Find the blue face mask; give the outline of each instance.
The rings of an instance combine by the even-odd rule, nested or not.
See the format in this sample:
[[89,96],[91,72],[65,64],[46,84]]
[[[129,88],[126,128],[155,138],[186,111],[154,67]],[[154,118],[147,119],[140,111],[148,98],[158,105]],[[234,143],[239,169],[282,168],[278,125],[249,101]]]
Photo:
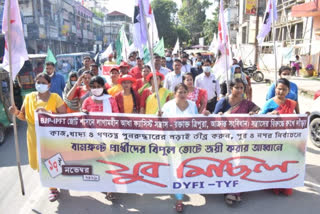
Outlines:
[[197,63],[196,61],[196,64],[199,68],[202,64],[202,62],[198,61]]
[[171,57],[166,57],[166,61],[171,61],[172,60]]
[[77,81],[71,81],[71,84],[72,86],[75,85]]

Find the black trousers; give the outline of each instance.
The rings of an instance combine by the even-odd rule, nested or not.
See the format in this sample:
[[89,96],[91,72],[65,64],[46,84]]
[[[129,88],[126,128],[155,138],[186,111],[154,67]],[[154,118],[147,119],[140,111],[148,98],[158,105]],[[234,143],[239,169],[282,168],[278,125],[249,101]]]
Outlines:
[[208,100],[206,108],[210,113],[213,113],[215,109],[215,107],[217,103],[217,97],[215,97],[213,98],[209,100]]

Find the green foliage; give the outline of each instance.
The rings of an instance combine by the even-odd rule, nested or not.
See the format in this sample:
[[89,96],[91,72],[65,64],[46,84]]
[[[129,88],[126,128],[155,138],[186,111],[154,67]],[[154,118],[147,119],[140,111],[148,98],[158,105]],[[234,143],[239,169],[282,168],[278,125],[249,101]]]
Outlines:
[[180,22],[182,26],[184,26],[190,34],[192,44],[198,44],[199,39],[204,33],[204,24],[206,20],[206,15],[205,13],[206,9],[212,4],[207,0],[182,0],[182,6],[178,13]]
[[205,38],[205,42],[206,44],[210,44],[213,38],[214,33],[218,34],[218,18],[219,20],[218,7],[215,12],[213,14],[213,19],[208,19],[204,22],[204,26],[203,31]]
[[95,15],[96,16],[99,18],[103,19],[104,15],[102,12],[98,11],[95,9],[92,10],[92,11]]
[[165,45],[169,47],[173,47],[176,41],[177,37],[177,35],[175,23],[175,15],[178,11],[176,3],[171,0],[154,0],[151,2],[156,21],[159,35],[160,39],[162,36],[164,39]]

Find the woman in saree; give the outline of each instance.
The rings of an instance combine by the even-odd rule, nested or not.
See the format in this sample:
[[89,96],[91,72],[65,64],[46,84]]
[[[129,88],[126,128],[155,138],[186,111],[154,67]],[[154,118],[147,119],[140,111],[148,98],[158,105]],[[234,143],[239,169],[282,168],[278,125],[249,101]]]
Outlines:
[[[246,86],[242,79],[238,78],[235,79],[230,82],[229,86],[231,91],[230,95],[219,100],[215,108],[215,109],[214,113],[222,115],[223,114],[248,114],[250,115],[258,113],[260,109],[257,105],[250,101],[244,98],[245,88]],[[224,194],[225,199],[225,203],[230,206],[232,206],[240,202],[241,202],[241,193],[233,193],[229,194]]]
[[[296,110],[296,108],[297,102],[288,98],[286,98],[290,90],[290,81],[285,78],[280,78],[275,85],[275,96],[267,101],[262,109],[260,113],[263,114],[272,114],[276,115],[283,114],[294,114]],[[283,188],[278,188],[280,189],[272,189],[272,190],[277,196],[281,193],[285,195],[289,196],[293,194],[293,189],[291,188],[287,189]]]
[[[66,108],[62,99],[59,95],[55,93],[51,93],[49,90],[51,82],[50,76],[44,73],[41,73],[36,76],[35,81],[35,87],[37,92],[28,93],[25,98],[20,111],[14,105],[9,108],[10,113],[16,115],[17,118],[24,121],[27,121],[28,126],[27,131],[27,140],[28,154],[29,164],[32,169],[39,171],[37,148],[36,132],[35,127],[35,112],[46,112],[58,114],[62,114],[66,113]],[[59,191],[55,188],[49,188],[49,201],[53,202],[57,200],[59,195]]]
[[139,93],[139,95],[142,95],[143,90],[151,86],[148,80],[147,81],[147,76],[148,76],[150,72],[151,74],[151,69],[149,65],[144,65],[142,71],[142,76],[143,76],[142,78],[137,80],[135,85],[133,85],[134,92],[135,91]]
[[120,77],[120,71],[118,67],[113,67],[110,71],[110,77],[109,82],[105,83],[105,87],[107,90],[109,95],[113,96],[113,97],[123,89],[121,85],[118,81]]
[[192,101],[196,103],[198,110],[199,113],[204,113],[205,109],[206,111],[207,99],[207,92],[205,89],[201,89],[196,87],[194,87],[194,81],[192,73],[189,72],[189,73],[184,74],[183,78],[183,82],[188,88],[188,94],[187,98]]
[[79,101],[79,106],[81,107],[84,100],[90,96],[91,96],[90,87],[90,81],[91,79],[94,75],[89,71],[85,71],[79,78],[76,83],[71,89],[67,95],[67,99],[71,101],[75,99],[78,99]]
[[[158,110],[157,97],[156,97],[154,81],[153,80],[153,73],[149,73],[147,77],[148,82],[151,84],[151,87],[144,89],[144,90],[141,96],[140,103],[140,113],[143,114],[157,114]],[[156,84],[158,84],[160,103],[161,107],[168,101],[172,98],[172,92],[171,92],[167,89],[162,87],[161,83],[164,79],[164,75],[157,71],[156,76]]]

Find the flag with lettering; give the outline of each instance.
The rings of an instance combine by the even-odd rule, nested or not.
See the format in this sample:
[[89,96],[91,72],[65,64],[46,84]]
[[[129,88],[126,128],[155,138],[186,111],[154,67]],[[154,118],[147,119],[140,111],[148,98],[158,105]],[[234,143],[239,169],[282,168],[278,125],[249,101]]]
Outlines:
[[[9,37],[10,39],[10,46],[12,70],[12,75],[13,81],[20,70],[23,66],[26,60],[28,60],[28,55],[25,42],[23,28],[20,13],[19,5],[17,0],[5,0],[3,17],[2,24],[2,33],[5,34],[5,48],[3,62],[2,66],[5,70],[9,71]],[[8,6],[9,2],[10,1],[10,9],[9,7],[10,13],[8,10]],[[8,20],[10,21],[8,26]]]
[[257,39],[260,45],[264,40],[271,30],[272,23],[277,20],[277,0],[268,0],[267,6],[264,17],[263,21],[263,25],[257,37]]

